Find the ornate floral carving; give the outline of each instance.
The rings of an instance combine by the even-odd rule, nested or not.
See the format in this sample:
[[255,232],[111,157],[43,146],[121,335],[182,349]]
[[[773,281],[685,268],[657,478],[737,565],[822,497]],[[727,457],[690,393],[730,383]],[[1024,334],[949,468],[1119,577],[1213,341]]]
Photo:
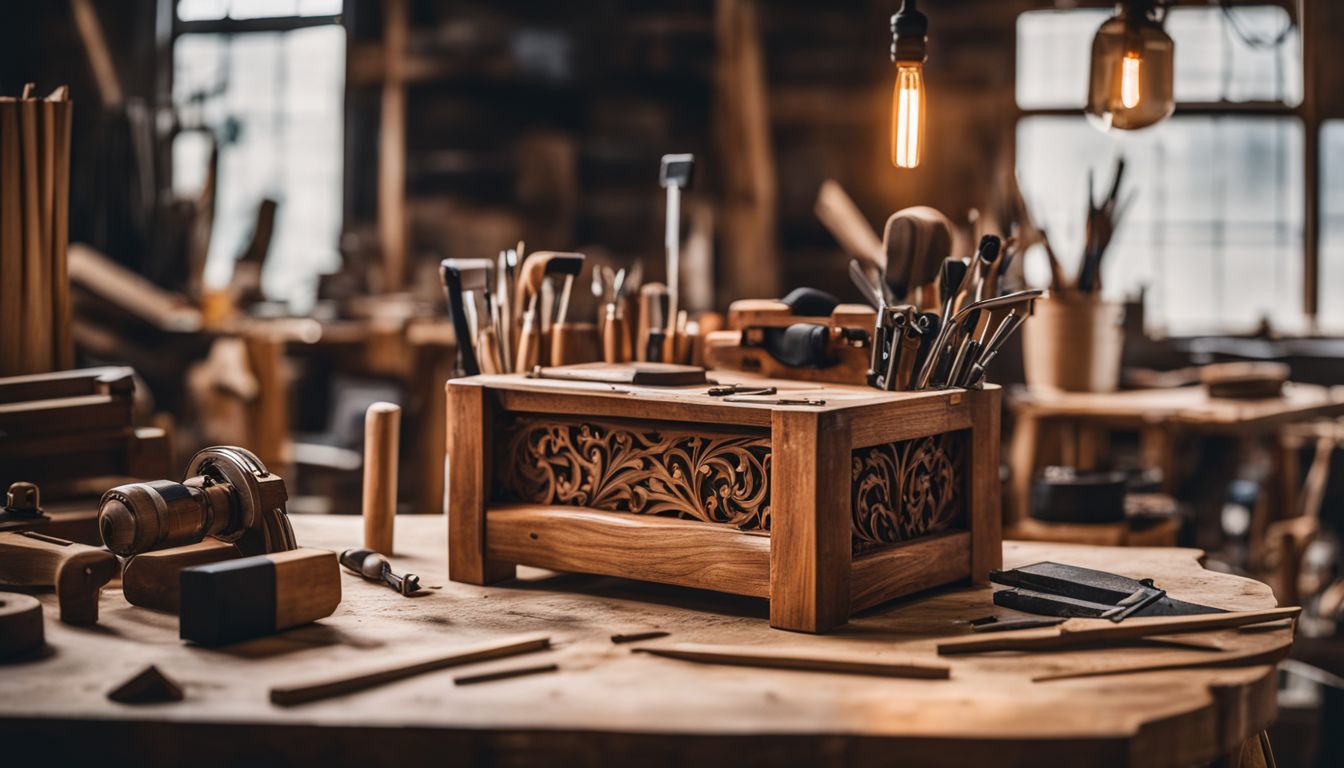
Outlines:
[[964,476],[962,461],[966,433],[954,432],[855,450],[852,456],[852,494],[853,548],[856,553],[908,540],[949,528],[961,520],[964,506]]
[[502,466],[508,470],[496,473],[497,484],[506,497],[535,503],[576,505],[605,510],[668,516],[734,525],[745,530],[769,530],[770,443],[767,435],[718,434],[698,428],[694,431],[662,428],[656,425],[586,420],[565,420],[549,417],[544,420],[516,418],[506,431]]
[[[768,435],[719,432],[704,428],[670,429],[649,423],[550,417],[514,416],[505,423],[496,464],[495,495],[502,500],[587,507],[602,510],[666,516],[731,525],[744,530],[770,530],[770,439]],[[950,528],[963,519],[964,495],[963,457],[967,433],[957,432],[865,448],[853,451],[851,505],[853,551],[864,552]]]

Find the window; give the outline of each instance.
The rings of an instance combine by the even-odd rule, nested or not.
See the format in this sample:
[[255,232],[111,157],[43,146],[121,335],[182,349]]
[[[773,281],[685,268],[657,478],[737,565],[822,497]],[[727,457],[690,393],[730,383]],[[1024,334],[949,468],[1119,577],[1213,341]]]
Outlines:
[[1337,298],[1344,293],[1344,120],[1330,120],[1322,124],[1320,155],[1322,174],[1320,182],[1322,191],[1321,216],[1321,295],[1336,297],[1334,301],[1323,301],[1319,309],[1319,319],[1322,329],[1338,333],[1344,331],[1344,303]]
[[[1048,231],[1058,258],[1073,272],[1081,256],[1088,173],[1094,173],[1099,196],[1110,181],[1116,157],[1126,158],[1125,188],[1135,195],[1103,264],[1103,285],[1108,296],[1131,296],[1145,288],[1150,330],[1176,334],[1248,330],[1266,316],[1278,331],[1305,330],[1303,307],[1305,199],[1303,124],[1292,108],[1302,100],[1301,53],[1296,31],[1282,7],[1238,7],[1227,17],[1219,8],[1181,7],[1171,10],[1166,26],[1176,45],[1177,114],[1157,126],[1134,132],[1099,132],[1082,115],[1092,35],[1111,12],[1103,9],[1028,12],[1019,16],[1016,95],[1021,114],[1017,128],[1017,165],[1022,188],[1038,224]],[[1236,30],[1251,38],[1283,40],[1279,45],[1250,46]]]
[[[175,37],[173,100],[184,128],[173,142],[173,184],[180,193],[199,189],[204,180],[211,139],[219,145],[215,216],[205,271],[205,285],[218,288],[229,283],[234,262],[251,240],[260,201],[268,198],[277,201],[275,225],[262,286],[268,298],[288,302],[295,312],[307,311],[315,298],[317,276],[339,268],[338,242],[342,221],[343,108],[345,61],[345,31],[330,15],[339,11],[340,0],[265,0],[182,0],[178,7],[178,33]],[[274,29],[251,23],[244,32],[230,28],[230,20],[263,18],[275,21]]]

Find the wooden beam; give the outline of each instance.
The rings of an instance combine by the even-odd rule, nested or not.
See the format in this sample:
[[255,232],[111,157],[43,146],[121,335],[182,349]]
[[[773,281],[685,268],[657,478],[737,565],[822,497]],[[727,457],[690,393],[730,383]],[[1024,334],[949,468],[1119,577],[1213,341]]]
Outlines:
[[403,74],[408,22],[407,0],[388,0],[384,5],[384,50],[385,58],[379,131],[378,202],[378,229],[383,265],[383,291],[392,292],[401,289],[405,278],[407,245],[407,228],[405,197],[406,119],[406,90]]

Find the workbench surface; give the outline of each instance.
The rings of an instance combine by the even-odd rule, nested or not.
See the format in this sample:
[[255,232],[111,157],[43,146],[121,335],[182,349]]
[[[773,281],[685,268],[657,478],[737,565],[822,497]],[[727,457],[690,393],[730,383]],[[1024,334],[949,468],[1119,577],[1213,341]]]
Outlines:
[[[1220,652],[1159,645],[1067,652],[936,657],[934,639],[968,634],[966,619],[1013,612],[993,607],[988,587],[943,590],[877,607],[827,636],[807,636],[769,629],[766,601],[614,579],[519,569],[521,579],[488,588],[446,582],[446,528],[444,516],[398,517],[396,569],[416,572],[430,589],[412,599],[345,573],[343,603],[331,618],[275,636],[212,650],[189,646],[178,639],[176,617],[127,605],[118,588],[104,591],[97,627],[77,628],[58,623],[55,595],[42,595],[49,650],[37,659],[0,667],[0,741],[7,756],[41,756],[42,763],[265,765],[303,762],[402,766],[424,764],[767,764],[771,765],[976,764],[1172,765],[1202,763],[1231,750],[1269,724],[1275,712],[1275,676],[1271,665],[1162,671],[1040,682],[1032,677],[1071,669],[1217,656]],[[540,632],[552,636],[556,649],[465,668],[473,672],[555,662],[559,672],[463,687],[451,683],[456,670],[438,671],[363,692],[287,709],[269,704],[268,687],[340,671],[359,671],[475,643]],[[1176,598],[1241,611],[1275,606],[1270,589],[1257,582],[1201,569],[1197,550],[1112,548],[1007,542],[1005,568],[1052,560],[1154,579]],[[663,642],[739,644],[816,653],[851,652],[951,666],[951,680],[912,680],[711,666],[648,656],[609,642],[610,634],[653,629],[672,632]],[[112,703],[105,694],[152,662],[186,689],[183,702],[137,706]],[[358,518],[293,516],[300,544],[337,550],[361,544]],[[1202,633],[1233,652],[1285,653],[1291,630],[1280,628]]]

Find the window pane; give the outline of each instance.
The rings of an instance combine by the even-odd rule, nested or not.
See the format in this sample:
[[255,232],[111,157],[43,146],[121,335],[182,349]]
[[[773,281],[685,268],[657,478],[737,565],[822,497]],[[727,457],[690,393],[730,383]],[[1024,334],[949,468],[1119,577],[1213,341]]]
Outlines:
[[1320,278],[1318,317],[1322,330],[1338,333],[1344,331],[1344,301],[1339,300],[1344,293],[1344,120],[1331,120],[1322,126],[1320,153],[1321,173]]
[[178,18],[184,21],[215,20],[227,17],[237,19],[264,18],[290,16],[318,16],[339,14],[342,10],[342,0],[178,0],[177,11]]
[[[1237,7],[1231,11],[1231,20],[1216,7],[1181,7],[1171,10],[1165,27],[1175,43],[1175,93],[1178,102],[1252,101],[1279,101],[1292,105],[1300,104],[1302,91],[1300,39],[1285,10],[1276,6]],[[1059,11],[1031,11],[1018,16],[1016,93],[1019,106],[1024,109],[1081,107],[1085,102],[1092,36],[1111,12],[1102,8]],[[1253,39],[1274,39],[1286,28],[1290,29],[1281,47],[1251,47],[1236,35],[1237,28]]]
[[1303,328],[1302,305],[1303,218],[1302,179],[1303,145],[1301,123],[1294,117],[1175,117],[1144,131],[1100,133],[1082,118],[1041,116],[1022,119],[1017,130],[1017,163],[1024,194],[1039,225],[1047,230],[1056,253],[1070,275],[1076,273],[1084,236],[1088,168],[1095,169],[1098,198],[1110,183],[1115,158],[1123,154],[1128,164],[1121,196],[1136,195],[1103,260],[1103,283],[1108,296],[1132,295],[1146,285],[1149,327],[1175,334],[1248,329],[1267,315],[1277,329],[1293,331]]
[[[269,298],[290,301],[296,312],[312,304],[317,275],[339,267],[337,248],[342,216],[342,165],[345,34],[340,26],[328,25],[288,32],[180,36],[175,43],[174,99],[186,124],[208,127],[220,143],[216,210],[205,273],[206,284],[215,288],[229,283],[235,261],[252,237],[258,205],[266,197],[278,203],[276,222],[262,285]],[[179,139],[174,148],[174,187],[187,190],[203,176],[204,153],[196,143]]]

